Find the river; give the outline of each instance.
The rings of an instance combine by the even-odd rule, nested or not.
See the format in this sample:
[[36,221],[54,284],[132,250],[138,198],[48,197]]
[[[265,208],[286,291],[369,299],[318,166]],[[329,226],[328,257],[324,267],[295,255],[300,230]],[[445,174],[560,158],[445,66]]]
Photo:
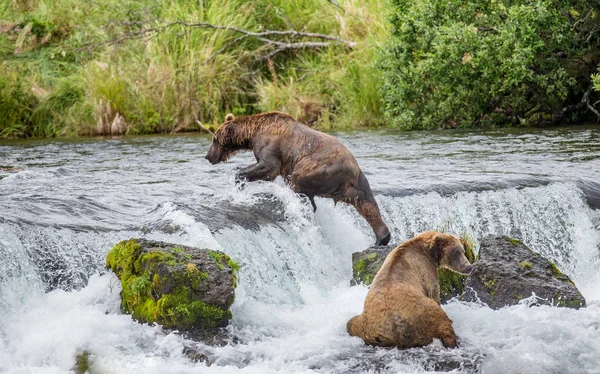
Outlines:
[[[101,139],[0,141],[0,215],[0,373],[66,373],[73,367],[75,355],[85,350],[91,353],[92,373],[413,373],[442,371],[496,373],[600,373],[600,126],[475,132],[414,132],[372,131],[335,134],[354,154],[370,182],[396,244],[428,229],[443,230],[458,235],[465,232],[478,240],[489,234],[506,234],[520,239],[533,249],[552,260],[571,277],[587,299],[588,307],[577,310],[521,305],[492,310],[483,305],[454,300],[442,307],[454,322],[460,348],[447,351],[438,341],[427,347],[403,351],[368,347],[345,332],[346,320],[361,312],[367,288],[363,286],[350,287],[352,253],[363,250],[375,241],[370,228],[351,207],[317,198],[317,213],[279,179],[274,183],[251,183],[241,191],[234,186],[234,169],[253,162],[251,153],[239,154],[225,164],[211,165],[204,158],[211,139],[200,135],[154,136]],[[105,254],[116,242],[133,236],[222,250],[241,264],[232,322],[228,329],[231,343],[216,347],[200,346],[214,363],[210,367],[190,362],[182,352],[185,345],[195,344],[159,327],[139,324],[120,312],[120,283],[105,268]]]

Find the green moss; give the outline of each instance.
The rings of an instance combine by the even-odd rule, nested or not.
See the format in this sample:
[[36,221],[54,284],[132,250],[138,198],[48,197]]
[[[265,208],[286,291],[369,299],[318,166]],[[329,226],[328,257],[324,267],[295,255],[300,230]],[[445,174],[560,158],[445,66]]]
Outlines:
[[372,262],[376,260],[378,254],[374,253],[371,253],[358,261],[354,264],[353,269],[353,275],[354,279],[361,281],[363,284],[367,285],[371,284],[376,271],[372,274],[369,270],[369,266]]
[[200,272],[194,264],[190,263],[186,265],[186,269],[184,273],[185,281],[190,284],[193,289],[199,288],[202,283],[209,279],[209,275],[205,272]]
[[577,309],[583,306],[582,302],[578,299],[572,298],[566,299],[559,296],[561,295],[555,295],[554,300],[555,305],[561,307],[565,307]]
[[354,275],[357,276],[357,277],[366,272],[367,268],[366,261],[363,259],[361,259],[355,263],[354,268]]
[[519,263],[519,267],[523,270],[531,270],[533,267],[532,263],[528,261],[521,261],[523,262]]
[[442,302],[447,301],[454,297],[462,295],[464,288],[464,283],[467,277],[447,269],[443,268],[438,268],[437,272],[439,285],[440,289],[440,298]]
[[233,260],[226,254],[211,250],[208,255],[213,258],[219,270],[224,270],[226,264],[231,269],[233,277],[233,288],[237,287],[237,273],[239,272],[240,266],[238,263]]
[[520,240],[512,238],[505,238],[506,241],[514,245],[514,246],[518,246],[519,245],[523,243]]
[[84,351],[76,355],[75,360],[75,364],[71,371],[73,371],[77,374],[82,374],[87,373],[91,365],[90,358],[90,354],[88,351]]
[[371,262],[376,260],[377,258],[377,253],[371,253],[367,255],[366,254],[365,259],[370,262]]
[[550,262],[549,267],[551,271],[555,278],[563,282],[573,285],[575,285],[566,274],[562,273],[554,263]]
[[176,254],[183,256],[186,259],[191,259],[192,257],[190,254],[186,253],[184,249],[179,247],[174,247],[176,248],[172,248],[171,251]]
[[183,260],[178,260],[176,255],[163,251],[159,250],[151,251],[151,250],[146,252],[142,255],[137,258],[134,263],[134,271],[138,272],[142,272],[146,270],[153,271],[155,266],[159,264],[165,264],[169,266],[174,266],[185,263]]
[[135,307],[151,296],[152,282],[145,276],[135,276],[133,275],[127,278],[122,278],[122,306],[123,310],[129,313],[133,313],[134,317],[143,319],[144,322],[153,322],[153,320],[146,319],[143,315],[139,315]]
[[549,267],[553,274],[556,278],[557,278],[565,275],[558,269],[558,268],[555,264],[551,262],[549,266]]
[[196,300],[192,300],[190,290],[187,288],[182,287],[169,294],[163,295],[157,303],[156,308],[157,313],[161,318],[162,323],[166,328],[178,327],[189,328],[193,327],[198,328],[215,328],[222,324],[225,318],[230,318],[230,312],[209,304]]
[[[215,262],[220,270],[222,270],[224,269],[223,262],[223,256],[225,256],[225,255],[215,251],[209,251],[209,255],[215,260]],[[226,264],[226,259],[225,262]]]
[[236,288],[237,286],[237,278],[239,271],[241,267],[240,264],[235,261],[228,256],[227,257],[227,263],[232,272],[233,280],[233,287]]
[[[141,245],[135,240],[119,242],[107,255],[107,266],[120,276],[122,287],[122,309],[133,316],[138,321],[150,323],[157,322],[168,328],[213,328],[221,325],[232,316],[229,310],[205,303],[194,298],[191,291],[201,287],[202,283],[209,279],[208,273],[200,271],[195,264],[187,261],[191,256],[187,255],[183,249],[175,248],[170,251],[149,250],[141,255]],[[223,264],[227,264],[233,271],[234,287],[236,283],[235,272],[239,271],[239,265],[227,256],[211,250],[210,255],[216,262],[219,269],[223,269]],[[159,275],[159,266],[172,266],[171,276],[167,279]],[[168,282],[169,293],[163,293],[165,286]],[[234,301],[231,299],[228,308]]]
[[493,296],[494,296],[496,292],[494,288],[496,281],[495,279],[484,279],[486,278],[482,279],[484,285],[487,289],[490,295]]
[[519,301],[523,299],[524,297],[520,294],[515,294],[514,297],[517,301]]
[[465,250],[465,255],[469,261],[469,262],[474,263],[478,258],[475,254],[474,250],[475,244],[475,239],[471,236],[465,232],[463,232],[460,236],[460,241],[463,246]]
[[141,245],[134,239],[123,241],[114,246],[107,255],[106,260],[106,266],[114,272],[119,277],[125,276],[127,278],[133,271],[134,261],[139,255],[141,251]]

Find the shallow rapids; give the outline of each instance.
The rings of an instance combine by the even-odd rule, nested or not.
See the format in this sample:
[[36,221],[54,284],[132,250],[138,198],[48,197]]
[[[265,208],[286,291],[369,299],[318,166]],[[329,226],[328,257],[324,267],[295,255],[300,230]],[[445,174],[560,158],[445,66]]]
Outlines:
[[[371,230],[352,208],[317,198],[317,212],[281,182],[249,184],[243,191],[234,188],[233,169],[252,162],[251,155],[238,155],[228,164],[212,166],[203,159],[209,140],[200,136],[123,138],[111,140],[0,142],[0,164],[17,169],[0,175],[0,373],[69,373],[79,352],[89,351],[93,373],[382,373],[459,372],[508,373],[596,373],[600,369],[600,211],[595,210],[600,180],[600,128],[519,132],[398,134],[386,132],[339,134],[357,158],[370,181],[395,244],[425,230],[433,229],[480,238],[489,234],[505,234],[522,239],[530,247],[553,261],[576,282],[589,304],[580,310],[520,305],[494,311],[482,305],[455,300],[444,306],[460,339],[460,349],[445,350],[438,341],[427,347],[403,351],[368,347],[345,333],[346,320],[361,312],[367,287],[351,287],[351,254],[373,243]],[[229,333],[230,343],[221,347],[202,346],[155,326],[138,324],[120,312],[120,282],[104,268],[104,255],[118,240],[141,237],[222,250],[242,265]],[[210,367],[190,362],[182,348],[196,344],[214,363]]]

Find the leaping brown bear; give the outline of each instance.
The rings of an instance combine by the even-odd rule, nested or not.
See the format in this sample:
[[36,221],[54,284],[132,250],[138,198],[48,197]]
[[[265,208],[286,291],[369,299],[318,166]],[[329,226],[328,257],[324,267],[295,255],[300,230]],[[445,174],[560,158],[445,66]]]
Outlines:
[[440,306],[440,294],[437,273],[438,267],[443,267],[462,274],[469,274],[472,267],[465,255],[464,248],[459,239],[451,235],[437,232],[425,232],[401,244],[390,253],[377,273],[366,296],[363,313],[350,319],[347,324],[347,330],[350,335],[359,337],[367,344],[379,346],[392,346],[403,348],[426,346],[436,339],[440,339],[444,347],[453,348],[457,346],[457,340],[451,321]]
[[375,233],[377,245],[387,245],[391,237],[388,227],[382,220],[379,209],[368,182],[351,152],[336,138],[310,128],[300,123],[290,116],[279,112],[271,112],[238,118],[228,114],[223,125],[218,128],[214,135],[206,157],[212,164],[224,162],[240,150],[252,150],[257,162],[236,172],[236,181],[272,181],[280,174],[296,193],[306,195],[316,212],[315,196],[331,198],[336,202],[343,202],[353,205],[361,216],[365,218]]

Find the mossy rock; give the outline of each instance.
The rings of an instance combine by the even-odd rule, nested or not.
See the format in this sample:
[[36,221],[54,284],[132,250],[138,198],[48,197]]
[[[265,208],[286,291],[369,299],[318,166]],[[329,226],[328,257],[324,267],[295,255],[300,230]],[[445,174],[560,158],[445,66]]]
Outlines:
[[479,252],[480,258],[474,265],[471,273],[467,279],[463,300],[482,302],[495,309],[510,305],[518,304],[521,300],[536,294],[535,304],[544,304],[564,307],[577,308],[586,306],[586,301],[570,278],[559,270],[555,264],[529,248],[521,240],[505,237],[488,237],[483,239]]
[[160,324],[166,328],[205,336],[205,331],[226,326],[231,317],[230,307],[234,300],[237,280],[236,273],[239,266],[225,254],[221,252],[141,239],[131,239],[117,244],[108,254],[106,260],[107,266],[120,278],[122,287],[122,310],[127,313],[131,313],[133,318],[141,322]]
[[[389,253],[396,247],[394,246],[372,246],[362,252],[353,253],[352,257],[353,263],[353,278],[351,281],[351,285],[361,284],[370,285]],[[441,268],[437,270],[440,289],[440,296],[441,302],[445,303],[454,297],[461,296],[463,292],[465,283],[467,276],[456,273],[446,269]],[[472,264],[475,260],[475,256],[471,240],[460,239],[465,248],[466,256]]]

